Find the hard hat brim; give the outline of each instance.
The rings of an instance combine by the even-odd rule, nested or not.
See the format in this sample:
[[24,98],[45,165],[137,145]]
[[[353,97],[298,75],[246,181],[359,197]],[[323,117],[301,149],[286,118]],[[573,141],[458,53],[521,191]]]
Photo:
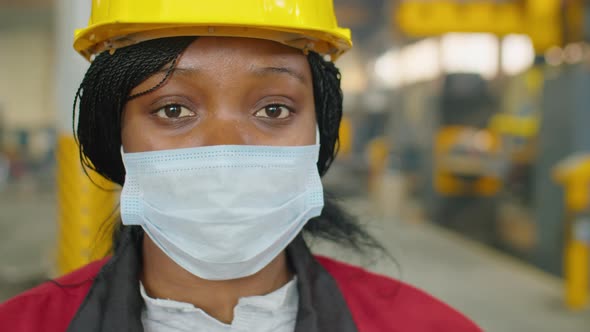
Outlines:
[[238,37],[270,40],[305,51],[313,51],[323,55],[329,55],[333,62],[341,55],[352,47],[350,29],[337,28],[330,31],[307,29],[303,30],[274,26],[270,27],[256,26],[209,24],[198,25],[192,24],[107,23],[92,26],[76,31],[74,45],[75,50],[90,61],[93,55],[106,51],[111,51],[147,40],[179,36],[205,36],[228,37]]

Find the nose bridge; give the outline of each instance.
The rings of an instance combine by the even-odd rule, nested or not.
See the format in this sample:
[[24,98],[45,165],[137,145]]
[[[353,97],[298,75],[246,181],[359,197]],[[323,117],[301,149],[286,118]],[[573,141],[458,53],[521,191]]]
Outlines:
[[215,115],[210,116],[208,120],[201,124],[198,129],[201,133],[200,137],[201,145],[205,146],[222,145],[249,145],[249,135],[243,123],[236,117],[220,117],[217,111]]

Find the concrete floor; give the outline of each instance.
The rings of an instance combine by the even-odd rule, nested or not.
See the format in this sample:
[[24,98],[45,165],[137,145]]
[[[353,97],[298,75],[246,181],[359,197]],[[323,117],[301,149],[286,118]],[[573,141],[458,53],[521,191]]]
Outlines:
[[[396,277],[425,290],[456,308],[470,317],[487,331],[498,332],[590,332],[590,311],[572,313],[563,308],[562,301],[562,286],[560,280],[432,225],[422,222],[403,222],[398,218],[370,217],[372,208],[363,199],[354,199],[344,203],[350,210],[362,216],[369,229],[387,248],[395,260],[363,258],[321,242],[314,242],[313,249],[320,253],[327,253],[334,257],[360,264],[370,269]],[[0,302],[21,291],[45,279],[50,271],[55,241],[55,197],[49,192],[43,194],[27,187],[0,193]]]
[[32,186],[16,186],[0,192],[0,302],[29,287],[47,279],[51,271],[54,258],[54,251],[56,240],[56,199],[54,193],[50,191],[40,192]]
[[[373,216],[364,219],[371,232],[385,245],[397,263],[381,258],[378,263],[354,256],[349,253],[334,249],[331,245],[319,245],[318,251],[365,266],[369,269],[397,278],[423,289],[457,309],[472,319],[486,331],[499,332],[590,332],[590,309],[578,312],[570,312],[563,306],[562,287],[561,280],[503,254],[428,223]],[[359,215],[369,216],[375,209],[362,200],[348,202],[348,209]]]

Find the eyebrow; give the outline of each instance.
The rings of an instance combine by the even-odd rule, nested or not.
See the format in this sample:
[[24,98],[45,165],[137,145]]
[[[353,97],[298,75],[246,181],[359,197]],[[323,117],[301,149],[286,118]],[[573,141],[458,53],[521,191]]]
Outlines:
[[276,74],[286,74],[296,79],[302,83],[306,85],[306,81],[303,75],[299,72],[291,68],[287,67],[277,67],[273,66],[265,67],[257,67],[253,64],[250,68],[250,71],[260,76],[264,76]]
[[[290,76],[296,79],[303,84],[308,84],[303,74],[291,68],[287,67],[270,66],[266,67],[259,67],[252,65],[249,69],[249,71],[258,76],[265,76],[279,74],[285,74]],[[172,70],[175,75],[177,73],[181,75],[193,75],[202,71],[196,67],[181,68],[183,67],[177,67]],[[169,67],[161,70],[155,73],[166,73],[169,71]]]

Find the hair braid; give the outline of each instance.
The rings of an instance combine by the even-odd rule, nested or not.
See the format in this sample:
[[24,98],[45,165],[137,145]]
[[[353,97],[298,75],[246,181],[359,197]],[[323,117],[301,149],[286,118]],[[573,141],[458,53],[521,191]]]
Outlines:
[[[168,64],[172,64],[196,37],[177,37],[146,41],[140,44],[120,49],[113,54],[105,51],[96,57],[86,74],[77,92],[74,104],[74,115],[79,102],[80,110],[76,134],[79,145],[81,160],[84,167],[94,170],[109,180],[122,185],[124,180],[124,170],[120,154],[121,140],[121,115],[132,89]],[[170,76],[166,74],[165,79]]]
[[308,57],[314,83],[314,94],[317,120],[320,133],[320,157],[318,161],[318,170],[322,176],[326,173],[336,156],[339,148],[339,139],[338,132],[342,115],[342,108],[343,94],[340,86],[341,76],[339,71],[333,63],[326,61],[317,53],[311,52]]

